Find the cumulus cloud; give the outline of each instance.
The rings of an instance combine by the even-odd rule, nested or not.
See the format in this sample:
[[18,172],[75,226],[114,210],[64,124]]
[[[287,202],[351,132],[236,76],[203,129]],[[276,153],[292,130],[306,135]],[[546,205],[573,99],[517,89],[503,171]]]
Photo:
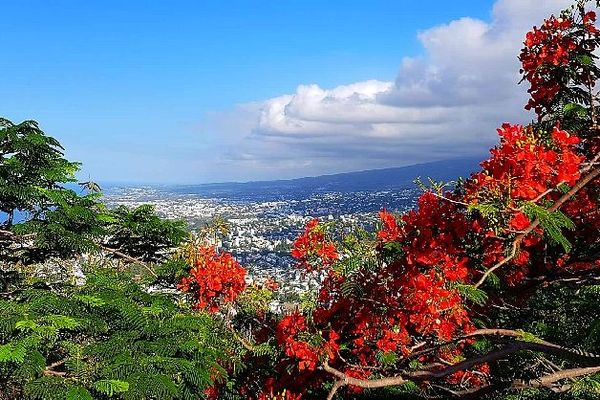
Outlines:
[[[229,138],[228,152],[222,152],[214,165],[221,171],[231,168],[246,173],[241,178],[251,179],[275,176],[297,176],[400,165],[465,156],[481,156],[496,139],[495,128],[505,121],[525,122],[533,118],[522,109],[526,100],[525,87],[516,85],[519,80],[517,55],[525,32],[551,13],[556,13],[569,4],[569,0],[498,0],[494,5],[489,22],[466,17],[421,32],[417,35],[424,49],[421,57],[404,59],[395,80],[387,82],[372,80],[325,89],[316,84],[300,84],[295,93],[272,98],[245,108],[243,113],[233,110],[219,117],[228,121],[223,135]],[[214,126],[215,132],[221,128]]]

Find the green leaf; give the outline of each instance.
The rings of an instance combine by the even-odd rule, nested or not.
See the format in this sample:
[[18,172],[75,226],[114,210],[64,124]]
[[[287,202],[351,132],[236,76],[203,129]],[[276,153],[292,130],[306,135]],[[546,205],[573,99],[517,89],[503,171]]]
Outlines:
[[255,355],[260,357],[268,355],[271,356],[275,355],[277,353],[275,349],[267,343],[261,343],[261,344],[253,346],[252,350]]
[[396,353],[392,352],[387,352],[379,351],[376,355],[377,360],[381,365],[385,366],[385,367],[394,365],[398,360],[398,357]]
[[565,252],[569,252],[573,248],[571,244],[564,235],[562,231],[564,229],[572,230],[575,229],[575,225],[565,214],[558,210],[553,212],[550,212],[545,208],[531,202],[526,202],[523,209],[526,215],[531,219],[538,219],[545,235],[551,239],[554,242],[562,246]]
[[593,60],[590,56],[586,54],[582,54],[582,55],[577,56],[578,61],[582,64],[588,66],[593,64]]
[[88,306],[93,307],[99,307],[105,305],[106,303],[104,300],[96,296],[88,295],[76,295],[75,298]]
[[420,387],[415,382],[411,381],[407,381],[400,385],[399,388],[402,392],[411,393],[417,393],[421,391]]
[[21,331],[30,330],[34,330],[37,326],[37,325],[34,321],[30,320],[21,320],[23,321],[19,321],[15,324],[15,328],[21,330]]
[[496,206],[492,204],[484,203],[480,203],[476,204],[469,204],[468,209],[468,211],[472,212],[473,211],[478,211],[484,216],[486,216],[494,214],[498,212],[499,212],[499,208]]
[[481,338],[472,343],[472,347],[478,351],[481,352],[487,352],[491,350],[492,348],[492,342],[486,338]]
[[413,370],[417,370],[423,367],[423,365],[418,359],[414,359],[409,362],[409,368]]
[[600,394],[600,374],[595,374],[578,380],[571,385],[570,392],[575,396],[580,396],[588,394]]
[[142,311],[145,315],[146,314],[154,316],[159,316],[164,311],[160,306],[156,304],[152,304],[151,306],[147,307],[142,307]]
[[110,397],[114,396],[115,394],[127,392],[129,389],[129,383],[124,381],[111,379],[109,380],[100,380],[95,382],[94,386],[96,390]]
[[557,188],[562,194],[566,194],[571,188],[570,186],[564,183],[561,183]]
[[565,115],[574,115],[578,117],[585,117],[587,114],[587,109],[579,104],[573,103],[568,103],[570,104],[567,104],[563,107],[563,111]]
[[519,339],[520,340],[526,342],[534,343],[538,343],[542,342],[542,339],[541,339],[535,335],[529,332],[524,331],[524,330],[519,329],[516,331],[520,334]]
[[81,323],[77,319],[63,315],[53,315],[43,318],[47,321],[51,323],[51,325],[57,329],[75,329],[81,326]]
[[70,389],[67,393],[66,398],[68,400],[93,400],[93,398],[89,392],[88,390],[83,387],[79,386],[75,386]]
[[15,362],[21,364],[24,362],[27,350],[22,344],[9,343],[4,345],[0,345],[0,363],[5,362]]
[[580,289],[580,292],[583,293],[595,295],[600,295],[600,285],[588,285],[590,286],[585,286]]
[[487,303],[488,297],[486,292],[478,288],[473,285],[463,284],[457,284],[456,288],[461,296],[465,299],[474,303],[481,306]]

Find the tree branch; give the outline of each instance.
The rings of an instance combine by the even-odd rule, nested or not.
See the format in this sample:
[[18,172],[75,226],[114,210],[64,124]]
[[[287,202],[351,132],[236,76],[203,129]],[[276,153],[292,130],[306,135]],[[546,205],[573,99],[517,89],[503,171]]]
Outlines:
[[[540,222],[539,218],[536,218],[525,230],[514,238],[510,254],[502,260],[486,271],[474,286],[479,288],[493,272],[513,259],[517,254],[521,243],[535,228],[539,226]],[[550,212],[555,212],[566,202],[580,190],[597,177],[600,176],[600,168],[593,169],[586,175],[574,186],[566,193],[557,200],[547,211]]]
[[247,350],[252,352],[255,350],[255,346],[241,336],[231,324],[227,321],[225,321],[225,325],[230,332],[231,332],[233,337]]
[[110,248],[103,245],[99,245],[100,249],[112,254],[119,258],[126,260],[134,264],[139,265],[143,267],[154,277],[158,277],[158,275],[144,262],[136,258],[130,256],[115,249]]
[[34,238],[37,234],[18,235],[11,231],[7,230],[0,230],[0,235],[2,235],[10,238],[14,240],[17,239],[22,240],[26,240]]
[[55,371],[54,369],[62,365],[66,362],[66,358],[53,363],[49,365],[44,369],[43,374],[45,376],[57,376],[64,377],[67,373],[68,372],[62,371]]
[[337,391],[346,384],[344,381],[345,380],[339,380],[335,382],[330,391],[327,397],[327,400],[333,400],[334,397]]
[[[468,389],[460,391],[452,391],[442,387],[446,391],[455,397],[463,399],[480,399],[483,395],[499,389],[506,389],[522,390],[530,388],[545,388],[552,389],[555,383],[565,379],[573,379],[600,372],[600,365],[593,367],[588,367],[568,369],[544,375],[538,378],[526,381],[520,379],[507,382],[488,385],[481,387]],[[571,385],[563,385],[553,390],[556,392],[563,392],[569,389]]]
[[[329,394],[328,399],[332,399],[336,392],[341,388],[348,385],[363,388],[377,388],[402,385],[408,381],[427,381],[444,378],[457,372],[467,370],[481,364],[500,360],[523,350],[540,352],[591,365],[592,367],[576,369],[584,374],[600,371],[600,357],[595,355],[566,348],[553,343],[543,341],[535,342],[515,341],[503,348],[457,363],[436,371],[427,370],[411,371],[404,371],[396,376],[370,380],[351,377],[327,363],[323,363],[323,370],[337,378],[337,380]],[[503,329],[481,329],[463,337],[464,338],[483,335],[496,335],[514,337],[522,337],[522,333],[513,330]],[[566,370],[547,375],[541,382],[551,382],[571,377]]]
[[[148,264],[141,260],[130,256],[118,250],[110,248],[101,244],[97,244],[100,249],[104,251],[112,254],[117,257],[128,261],[134,264],[142,266],[145,269],[154,277],[158,277],[154,270],[149,267]],[[26,240],[30,239],[35,238],[36,234],[35,233],[24,235],[18,235],[11,231],[5,230],[0,230],[0,234],[10,238],[12,240]]]
[[564,370],[545,375],[539,378],[527,382],[523,381],[517,381],[510,387],[517,389],[522,389],[534,387],[549,387],[556,382],[565,379],[571,379],[600,372],[600,366],[596,366],[594,367],[590,367],[576,368]]

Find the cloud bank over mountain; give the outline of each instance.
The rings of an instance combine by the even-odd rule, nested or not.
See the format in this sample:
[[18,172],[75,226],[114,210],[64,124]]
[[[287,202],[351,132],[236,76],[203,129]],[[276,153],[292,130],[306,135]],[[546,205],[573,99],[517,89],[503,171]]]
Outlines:
[[216,143],[211,174],[216,176],[234,173],[242,179],[267,178],[272,173],[280,177],[302,176],[361,169],[397,166],[456,157],[483,155],[496,140],[495,129],[503,122],[527,122],[533,117],[522,109],[526,99],[526,86],[516,86],[520,78],[517,57],[525,32],[552,13],[556,13],[569,4],[569,0],[498,0],[494,5],[489,22],[466,17],[417,33],[423,48],[422,56],[402,59],[394,81],[368,80],[325,89],[316,84],[300,84],[295,92],[238,107],[211,115],[202,130],[211,132]]

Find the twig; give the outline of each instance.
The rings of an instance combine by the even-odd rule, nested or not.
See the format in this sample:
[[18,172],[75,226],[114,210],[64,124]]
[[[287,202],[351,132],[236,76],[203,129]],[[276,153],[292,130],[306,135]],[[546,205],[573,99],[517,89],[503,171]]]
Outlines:
[[62,360],[58,361],[51,364],[47,366],[46,367],[43,372],[43,375],[48,376],[58,376],[62,377],[66,375],[68,373],[64,371],[55,371],[54,368],[55,368],[62,365],[66,362],[66,358]]
[[255,346],[241,336],[233,326],[229,320],[225,319],[224,318],[224,323],[227,328],[231,333],[236,340],[247,350],[253,352],[254,352],[255,348]]
[[144,262],[136,258],[130,256],[117,250],[101,245],[98,246],[103,250],[112,254],[118,257],[126,260],[137,265],[139,265],[145,268],[150,274],[156,278],[158,275]]
[[471,205],[468,203],[452,199],[447,197],[432,190],[429,193],[433,194],[436,197],[454,204],[460,205],[468,207]]

